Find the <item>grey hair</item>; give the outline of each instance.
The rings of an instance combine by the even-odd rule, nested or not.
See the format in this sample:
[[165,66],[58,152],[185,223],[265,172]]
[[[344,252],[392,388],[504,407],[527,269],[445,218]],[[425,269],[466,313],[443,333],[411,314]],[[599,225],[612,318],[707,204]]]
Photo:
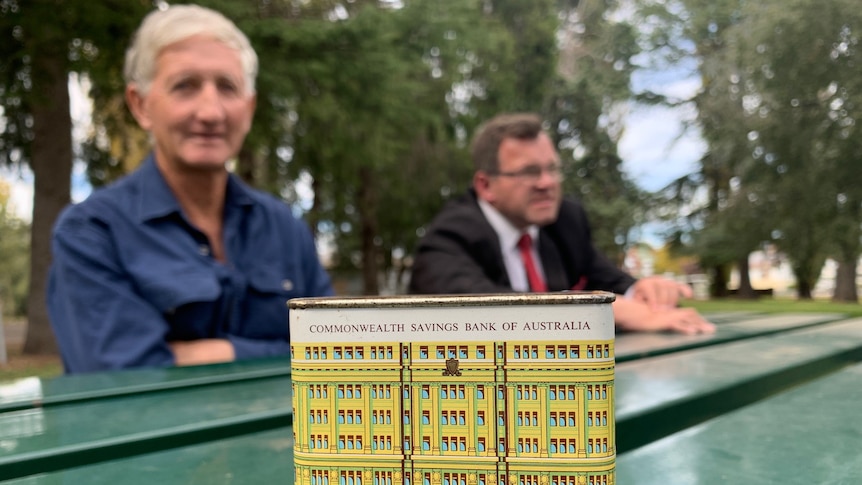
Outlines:
[[155,76],[156,59],[160,51],[171,44],[199,35],[211,37],[236,50],[239,56],[244,76],[245,91],[250,95],[255,93],[255,82],[258,71],[258,58],[248,39],[233,22],[220,13],[210,9],[196,5],[174,5],[162,10],[154,10],[145,17],[135,34],[125,56],[124,76],[126,84],[135,84],[142,93],[147,93]]

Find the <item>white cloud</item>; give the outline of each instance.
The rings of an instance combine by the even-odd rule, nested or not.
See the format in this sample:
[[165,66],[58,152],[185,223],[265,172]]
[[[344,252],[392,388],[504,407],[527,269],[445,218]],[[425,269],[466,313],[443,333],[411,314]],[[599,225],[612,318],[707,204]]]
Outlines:
[[689,99],[701,88],[700,79],[696,76],[696,71],[685,67],[680,67],[661,70],[639,69],[632,74],[632,89],[637,92],[649,91],[666,96],[672,100]]
[[701,83],[699,79],[694,77],[686,77],[688,78],[679,79],[672,81],[654,91],[665,95],[671,98],[680,99],[689,99],[693,97],[701,87]]
[[658,190],[677,178],[697,170],[697,163],[704,153],[706,146],[694,128],[684,129],[684,123],[688,116],[682,109],[655,107],[637,107],[630,112],[625,121],[625,130],[618,146],[619,154],[624,161],[623,168],[630,177],[644,190]]
[[[632,104],[625,120],[625,129],[618,145],[619,154],[624,161],[623,169],[644,190],[658,190],[678,178],[697,170],[699,161],[707,148],[696,128],[685,125],[695,119],[696,113],[692,105],[683,105],[679,107],[651,106]],[[648,90],[665,96],[674,101],[689,99],[702,87],[699,78],[693,76],[690,69],[681,68],[658,71],[644,69],[634,72],[632,80],[633,89],[638,92]]]
[[[692,105],[671,108],[666,106],[648,106],[632,103],[624,122],[624,131],[618,145],[618,152],[623,161],[623,169],[634,182],[644,190],[653,191],[659,190],[679,178],[698,170],[698,162],[705,152],[706,145],[695,126],[685,126],[695,119],[696,113]],[[638,92],[649,90],[675,101],[690,99],[701,87],[700,80],[692,74],[693,70],[681,68],[674,70],[653,71],[645,70],[636,71],[632,79],[633,89]],[[657,247],[663,245],[662,234],[667,228],[666,224],[654,221],[641,226],[631,234],[633,238]]]
[[82,143],[87,137],[91,127],[93,104],[89,96],[89,92],[91,88],[91,83],[87,75],[81,76],[74,72],[69,74],[70,114],[73,124],[73,143],[78,144]]

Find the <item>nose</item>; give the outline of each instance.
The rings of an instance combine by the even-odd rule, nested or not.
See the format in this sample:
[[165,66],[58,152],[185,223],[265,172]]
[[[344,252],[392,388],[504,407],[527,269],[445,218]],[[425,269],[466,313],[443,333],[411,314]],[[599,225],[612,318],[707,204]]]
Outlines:
[[217,86],[212,83],[205,83],[202,87],[198,99],[198,104],[196,112],[197,119],[207,122],[214,122],[222,120],[225,115],[225,110],[223,100]]

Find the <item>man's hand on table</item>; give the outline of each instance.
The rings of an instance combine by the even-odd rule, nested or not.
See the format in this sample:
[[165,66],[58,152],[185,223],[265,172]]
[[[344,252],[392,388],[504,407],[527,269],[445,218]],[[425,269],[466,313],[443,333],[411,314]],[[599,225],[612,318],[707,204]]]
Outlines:
[[640,301],[646,304],[654,311],[666,310],[676,308],[681,298],[690,298],[694,295],[691,286],[658,276],[651,276],[637,280],[633,286],[627,291],[626,296],[635,300]]
[[715,325],[707,321],[695,310],[691,308],[661,307],[655,309],[639,299],[618,296],[613,305],[614,316],[617,328],[626,331],[655,332],[668,331],[690,335],[715,333]]

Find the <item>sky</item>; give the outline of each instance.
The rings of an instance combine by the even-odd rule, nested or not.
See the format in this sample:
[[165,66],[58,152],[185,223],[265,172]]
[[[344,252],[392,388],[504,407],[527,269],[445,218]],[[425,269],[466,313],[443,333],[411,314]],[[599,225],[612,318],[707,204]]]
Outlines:
[[[618,145],[618,152],[624,162],[623,169],[642,189],[653,191],[660,189],[672,181],[697,169],[697,163],[707,147],[695,128],[684,129],[684,122],[693,120],[696,114],[692,106],[675,108],[639,105],[630,102],[623,134]],[[633,74],[632,87],[635,92],[649,90],[676,100],[691,98],[700,87],[700,80],[693,75],[693,70],[678,70],[650,71],[642,68]]]
[[705,144],[696,134],[683,130],[683,122],[687,114],[662,107],[633,107],[626,119],[624,133],[618,145],[618,152],[624,162],[623,169],[640,188],[650,191],[655,191],[662,188],[672,181],[682,176],[696,171],[698,166],[697,162],[704,152]]

